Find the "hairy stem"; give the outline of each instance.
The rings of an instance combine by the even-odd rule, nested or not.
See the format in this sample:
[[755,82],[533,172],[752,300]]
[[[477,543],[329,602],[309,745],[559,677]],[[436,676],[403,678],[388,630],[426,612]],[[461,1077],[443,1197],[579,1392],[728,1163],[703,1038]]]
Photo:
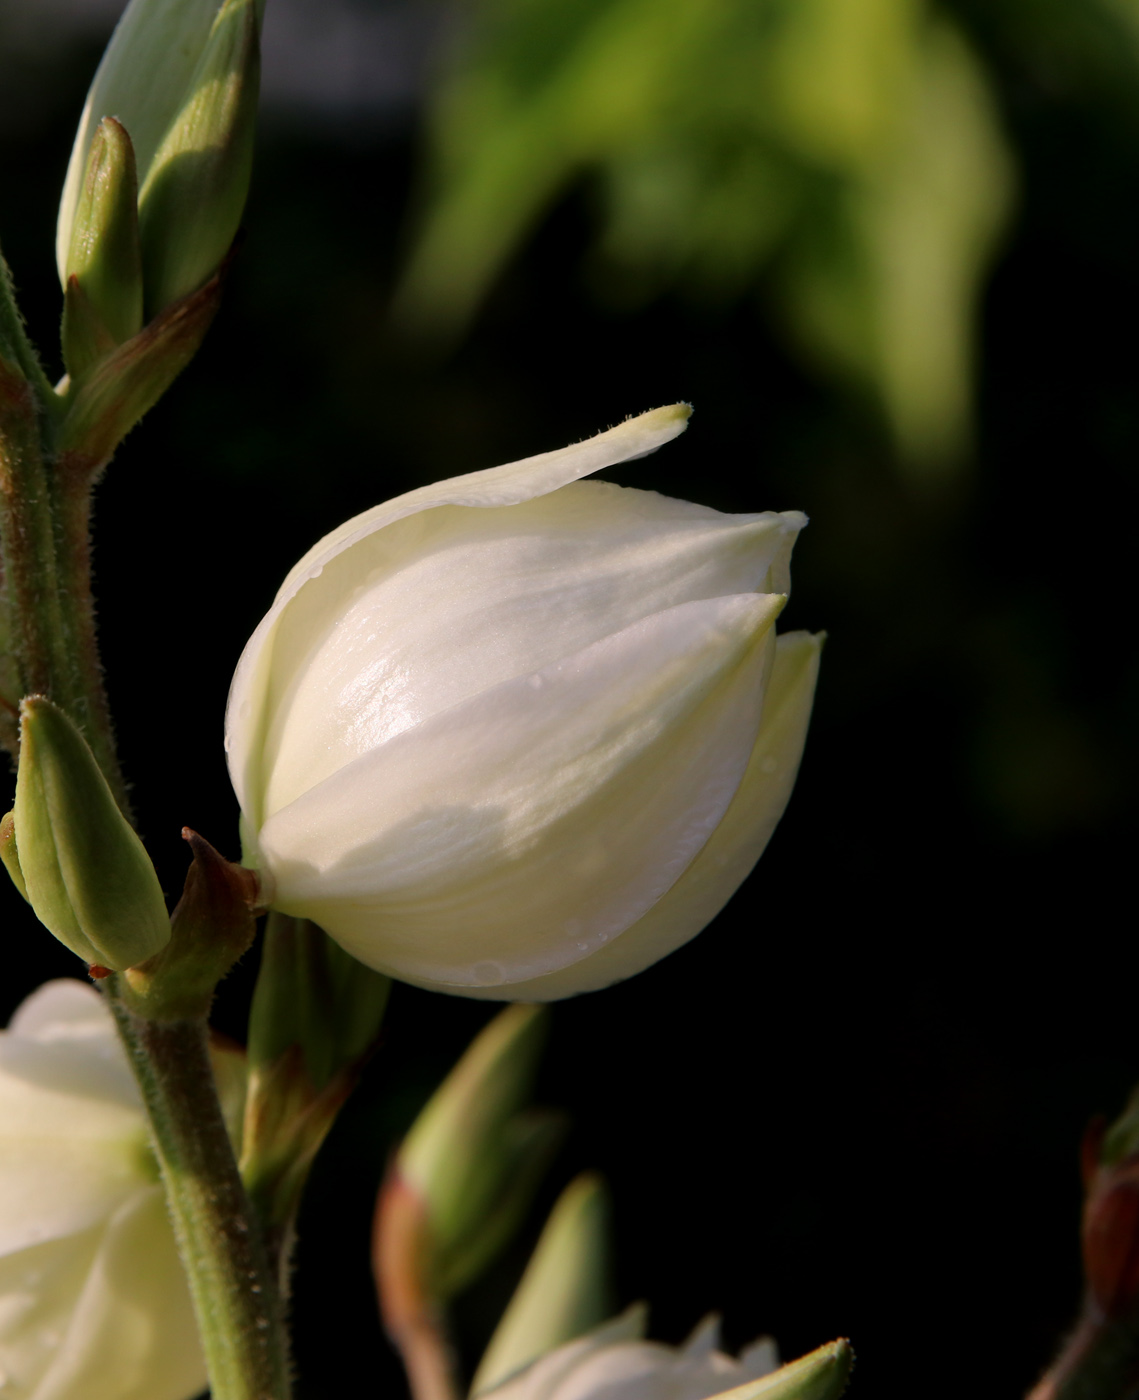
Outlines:
[[265,1246],[239,1175],[213,1082],[205,1021],[154,1022],[134,1015],[111,992],[112,1007],[146,1105],[181,1256],[187,1273],[210,1379],[212,1400],[289,1400],[290,1376],[287,1339],[279,1295]]

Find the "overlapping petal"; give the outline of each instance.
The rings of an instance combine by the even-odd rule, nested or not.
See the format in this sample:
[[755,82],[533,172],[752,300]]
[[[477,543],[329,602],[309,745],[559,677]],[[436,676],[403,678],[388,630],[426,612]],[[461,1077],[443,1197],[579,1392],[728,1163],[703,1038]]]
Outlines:
[[[782,815],[794,785],[806,739],[823,637],[798,631],[778,637],[759,732],[742,782],[717,829],[675,885],[636,923],[617,940],[598,950],[588,963],[513,986],[510,994],[519,1001],[546,1001],[611,985],[637,972],[688,942],[714,918],[757,862]],[[494,996],[493,992],[468,991],[467,996]]]
[[276,877],[275,902],[287,912],[315,919],[361,960],[397,975],[460,987],[496,986],[538,976],[587,958],[643,915],[674,883],[714,831],[737,789],[754,742],[779,596],[747,594],[687,604],[658,613],[541,671],[504,683],[404,732],[348,766],[271,818],[261,832],[262,854]]

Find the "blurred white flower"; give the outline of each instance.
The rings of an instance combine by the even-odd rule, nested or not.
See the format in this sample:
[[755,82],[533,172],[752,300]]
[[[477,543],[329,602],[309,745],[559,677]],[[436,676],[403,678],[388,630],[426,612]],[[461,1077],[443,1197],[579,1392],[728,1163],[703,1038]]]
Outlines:
[[0,1038],[0,1400],[188,1400],[205,1389],[207,1380],[189,1294],[175,1246],[135,1084],[101,995],[77,980],[46,983],[23,1003]]
[[703,1400],[776,1371],[779,1356],[773,1339],[763,1337],[744,1349],[738,1360],[720,1351],[720,1321],[714,1314],[705,1319],[679,1349],[643,1339],[646,1317],[645,1305],[637,1305],[609,1323],[554,1350],[498,1386],[477,1392],[481,1400],[624,1400]]
[[639,971],[690,939],[717,913],[757,860],[789,797],[804,742],[820,641],[801,633],[775,640],[774,623],[787,598],[791,547],[806,518],[797,512],[729,516],[702,506],[579,478],[655,450],[683,430],[689,410],[679,405],[647,413],[576,446],[412,491],[351,520],[317,544],[292,570],[242,656],[233,682],[226,721],[230,771],[242,808],[248,859],[264,873],[267,897],[283,912],[312,919],[364,963],[407,981],[465,995],[517,1000],[553,999],[604,986]]
[[713,1314],[703,1321],[680,1349],[643,1340],[647,1309],[640,1303],[604,1325],[553,1350],[498,1385],[474,1392],[471,1400],[701,1400],[730,1395],[733,1400],[836,1400],[845,1389],[854,1356],[845,1339],[830,1343],[781,1368],[773,1339],[761,1338],[744,1348],[737,1360],[720,1350],[720,1319]]

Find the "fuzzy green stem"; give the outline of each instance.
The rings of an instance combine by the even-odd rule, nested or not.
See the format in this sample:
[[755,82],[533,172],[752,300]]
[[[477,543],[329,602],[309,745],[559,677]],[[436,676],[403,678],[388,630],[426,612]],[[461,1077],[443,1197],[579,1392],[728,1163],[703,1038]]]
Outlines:
[[54,421],[62,402],[47,382],[26,336],[12,297],[6,268],[0,259],[0,547],[4,562],[6,631],[21,694],[45,694],[62,706],[82,729],[125,815],[130,815],[127,794],[119,768],[96,646],[88,538],[91,477],[60,476],[52,460]]
[[110,991],[112,1007],[146,1105],[179,1248],[187,1274],[210,1379],[212,1400],[289,1400],[290,1380],[287,1338],[278,1291],[262,1237],[238,1173],[215,1088],[204,1021],[153,1022],[133,1014]]

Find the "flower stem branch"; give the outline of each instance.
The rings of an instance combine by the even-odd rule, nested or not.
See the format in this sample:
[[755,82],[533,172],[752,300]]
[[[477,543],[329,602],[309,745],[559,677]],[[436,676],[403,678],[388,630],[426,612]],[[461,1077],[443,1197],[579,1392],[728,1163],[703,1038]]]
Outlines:
[[124,813],[129,817],[129,804],[117,757],[97,649],[90,572],[88,532],[90,482],[61,481],[54,459],[55,419],[63,403],[48,383],[26,336],[11,294],[7,270],[0,259],[0,550],[3,554],[8,636],[21,693],[46,695],[62,706],[81,728]]
[[179,1248],[188,1277],[211,1384],[211,1400],[288,1400],[291,1389],[287,1338],[278,1291],[261,1234],[239,1176],[219,1104],[211,1069],[205,1020],[164,1022],[145,1019],[131,1012],[111,990],[111,1003],[146,1105]]

